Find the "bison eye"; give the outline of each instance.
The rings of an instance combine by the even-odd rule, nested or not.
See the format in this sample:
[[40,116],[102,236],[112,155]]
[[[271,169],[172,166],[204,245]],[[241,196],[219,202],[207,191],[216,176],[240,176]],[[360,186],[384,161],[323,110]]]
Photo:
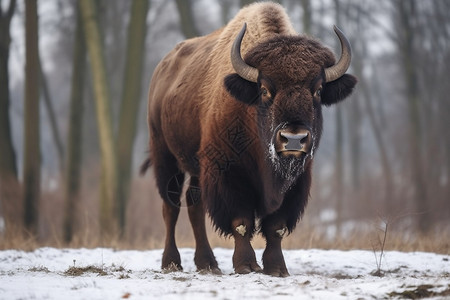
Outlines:
[[271,100],[272,96],[270,92],[266,87],[262,86],[260,90],[263,102],[264,101]]
[[314,95],[316,97],[320,98],[321,96],[322,90],[322,86],[320,86],[316,91]]

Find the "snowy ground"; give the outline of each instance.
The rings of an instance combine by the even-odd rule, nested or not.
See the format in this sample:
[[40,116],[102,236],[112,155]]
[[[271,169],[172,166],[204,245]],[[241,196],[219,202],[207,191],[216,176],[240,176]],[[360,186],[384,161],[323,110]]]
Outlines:
[[[450,256],[430,253],[414,253],[386,252],[382,262],[383,277],[370,275],[377,267],[374,252],[367,251],[285,250],[284,254],[291,276],[287,278],[276,278],[260,274],[236,275],[233,271],[231,259],[233,250],[220,248],[213,249],[224,276],[198,273],[193,262],[194,249],[180,249],[184,272],[165,272],[160,270],[162,250],[142,251],[117,251],[110,249],[65,249],[43,248],[31,252],[26,252],[13,250],[0,251],[0,299],[7,299],[211,299],[328,299],[377,299],[406,298],[410,296],[419,296],[423,298],[446,299],[450,298]],[[263,250],[257,250],[256,255],[260,258]]]

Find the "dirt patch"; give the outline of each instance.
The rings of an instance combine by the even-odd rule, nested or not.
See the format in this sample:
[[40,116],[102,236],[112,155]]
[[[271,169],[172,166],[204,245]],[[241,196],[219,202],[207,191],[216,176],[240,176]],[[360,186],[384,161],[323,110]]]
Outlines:
[[27,270],[30,272],[39,272],[50,273],[49,269],[47,267],[41,266],[37,266],[39,267],[33,267]]
[[437,297],[450,296],[450,284],[445,290],[438,292],[431,290],[433,289],[442,288],[442,286],[424,285],[420,285],[416,287],[414,287],[410,286],[402,292],[397,292],[395,291],[388,294],[389,297],[399,297],[405,299],[420,299],[432,297]]
[[72,266],[74,267],[71,267],[64,272],[65,275],[70,276],[81,276],[87,273],[95,273],[99,275],[100,276],[105,276],[109,274],[106,272],[101,268],[93,266],[82,267],[78,267]]

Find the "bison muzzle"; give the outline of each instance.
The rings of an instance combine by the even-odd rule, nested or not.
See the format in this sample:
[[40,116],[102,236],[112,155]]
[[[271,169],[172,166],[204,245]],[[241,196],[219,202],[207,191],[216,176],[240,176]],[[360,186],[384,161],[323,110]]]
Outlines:
[[187,40],[177,45],[158,65],[151,81],[148,99],[148,122],[150,134],[150,154],[144,169],[152,162],[159,192],[163,200],[163,215],[166,228],[165,247],[162,260],[162,268],[181,269],[181,262],[175,239],[175,227],[180,210],[180,199],[186,174],[190,175],[186,196],[189,217],[194,232],[196,248],[194,261],[198,269],[221,273],[209,243],[205,228],[205,211],[209,214],[216,230],[222,235],[234,237],[235,245],[233,264],[236,273],[262,272],[250,242],[255,233],[260,232],[268,242],[262,258],[264,273],[276,276],[289,276],[281,249],[282,238],[293,231],[307,204],[311,182],[312,161],[322,133],[322,107],[337,103],[350,95],[356,83],[356,77],[346,73],[351,61],[351,47],[345,35],[335,27],[342,51],[340,59],[336,63],[333,53],[316,40],[297,34],[283,8],[277,4],[264,2],[253,4],[244,8],[224,27],[208,35]]

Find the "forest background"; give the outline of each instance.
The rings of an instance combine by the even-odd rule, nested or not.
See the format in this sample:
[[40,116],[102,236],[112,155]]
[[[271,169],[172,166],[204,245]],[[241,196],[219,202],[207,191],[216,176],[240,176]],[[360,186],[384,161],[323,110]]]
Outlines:
[[[146,105],[148,85],[157,63],[179,42],[187,38],[207,34],[227,23],[241,7],[253,1],[223,0],[78,0],[0,0],[0,248],[29,248],[45,245],[81,247],[109,246],[127,248],[162,248],[165,233],[161,213],[161,200],[156,189],[152,172],[141,178],[138,171],[148,152],[148,133],[146,121]],[[342,104],[324,110],[324,134],[315,160],[313,186],[306,214],[294,233],[285,240],[285,247],[364,248],[386,247],[407,250],[425,250],[448,253],[450,245],[450,85],[447,78],[450,70],[450,2],[445,0],[422,1],[416,0],[381,1],[359,0],[280,0],[298,32],[316,37],[339,54],[339,48],[331,26],[336,23],[350,39],[354,53],[350,71],[360,79],[354,94]],[[177,235],[180,246],[194,246],[186,212],[181,212]],[[231,241],[218,238],[210,229],[213,246],[229,246]]]

